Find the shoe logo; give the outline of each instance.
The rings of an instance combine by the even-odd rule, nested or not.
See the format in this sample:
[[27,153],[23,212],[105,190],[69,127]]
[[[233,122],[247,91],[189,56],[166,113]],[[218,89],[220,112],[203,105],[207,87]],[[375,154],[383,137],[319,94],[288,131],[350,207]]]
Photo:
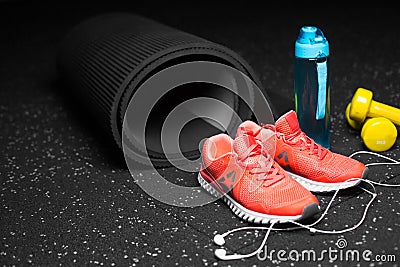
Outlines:
[[[285,150],[284,150],[276,157],[278,157],[279,163],[281,166],[287,170],[291,171],[291,169],[289,161],[289,153]],[[283,165],[282,160],[282,158],[284,163]]]
[[234,171],[229,172],[226,176],[221,177],[218,181],[223,190],[224,193],[228,192],[233,188],[236,178],[236,171],[232,170]]

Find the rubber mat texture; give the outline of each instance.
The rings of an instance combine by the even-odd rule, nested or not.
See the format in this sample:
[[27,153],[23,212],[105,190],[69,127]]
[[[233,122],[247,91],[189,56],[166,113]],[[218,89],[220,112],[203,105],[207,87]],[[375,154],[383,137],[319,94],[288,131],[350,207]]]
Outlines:
[[[329,12],[322,12],[316,7],[306,14],[306,8],[285,1],[268,7],[257,6],[259,2],[249,3],[244,7],[205,4],[197,6],[163,4],[155,10],[151,5],[112,1],[71,3],[67,2],[19,1],[1,1],[0,6],[0,27],[2,34],[0,45],[0,182],[0,264],[6,266],[78,266],[93,265],[116,266],[327,266],[378,266],[398,266],[400,259],[399,245],[400,229],[400,196],[397,188],[377,187],[377,198],[360,227],[348,233],[337,235],[311,234],[305,230],[272,233],[268,241],[268,249],[291,251],[338,249],[338,240],[345,240],[347,249],[362,251],[371,250],[374,255],[396,255],[395,262],[332,261],[326,256],[320,262],[301,261],[263,260],[259,257],[233,261],[222,261],[215,258],[214,251],[217,247],[213,242],[214,235],[238,227],[251,225],[237,218],[221,200],[196,208],[181,208],[164,204],[146,194],[135,182],[132,176],[142,176],[141,171],[129,172],[120,151],[108,143],[105,135],[70,97],[58,79],[55,58],[60,40],[73,25],[90,16],[111,11],[134,12],[224,45],[242,55],[255,70],[280,114],[293,108],[293,88],[292,69],[295,38],[301,25],[312,24],[321,27],[330,42],[331,56],[331,85],[332,151],[347,155],[359,150],[365,150],[359,133],[348,126],[343,113],[357,87],[373,89],[376,101],[400,107],[400,57],[399,20],[391,6],[374,6],[345,10],[332,4],[326,7]],[[371,196],[357,187],[341,192],[328,215],[319,225],[324,229],[341,229],[357,223]],[[260,244],[265,231],[244,231],[227,239],[226,247],[230,254],[250,252]],[[369,178],[380,182],[400,183],[400,165],[371,167]],[[188,186],[196,186],[196,173],[188,174],[172,167],[158,170],[169,179]],[[400,159],[399,140],[391,149],[381,154],[396,159]],[[324,210],[333,194],[316,194]],[[363,156],[359,159],[366,163],[380,160],[372,156]]]

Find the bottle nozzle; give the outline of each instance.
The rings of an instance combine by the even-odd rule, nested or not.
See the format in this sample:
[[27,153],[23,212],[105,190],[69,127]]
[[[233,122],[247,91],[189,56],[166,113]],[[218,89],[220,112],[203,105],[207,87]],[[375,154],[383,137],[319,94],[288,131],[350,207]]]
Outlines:
[[313,26],[305,26],[301,28],[300,31],[298,38],[299,39],[305,41],[305,43],[309,43],[316,38],[317,28]]
[[296,56],[304,58],[313,58],[317,57],[322,54],[326,56],[330,55],[329,54],[329,47],[328,42],[323,33],[320,29],[314,26],[303,26],[300,30],[299,34],[296,41]]

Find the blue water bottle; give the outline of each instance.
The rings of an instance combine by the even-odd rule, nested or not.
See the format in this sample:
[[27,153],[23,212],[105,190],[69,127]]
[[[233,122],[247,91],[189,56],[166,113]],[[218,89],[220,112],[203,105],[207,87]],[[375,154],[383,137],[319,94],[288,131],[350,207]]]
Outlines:
[[329,54],[329,44],[323,33],[319,28],[312,26],[305,26],[301,28],[295,44],[294,77],[295,105],[295,110],[302,130],[317,143],[330,150],[330,77]]

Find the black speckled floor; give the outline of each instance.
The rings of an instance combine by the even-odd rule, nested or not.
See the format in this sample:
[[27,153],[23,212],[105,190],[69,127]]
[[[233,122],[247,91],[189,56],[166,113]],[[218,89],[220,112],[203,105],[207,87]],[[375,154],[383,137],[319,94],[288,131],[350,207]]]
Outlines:
[[[319,262],[301,261],[263,261],[257,257],[226,262],[215,259],[213,236],[236,227],[249,225],[240,220],[220,201],[196,208],[180,208],[164,204],[150,197],[135,184],[119,152],[109,145],[105,135],[66,97],[58,82],[55,61],[58,43],[70,27],[92,15],[115,10],[136,12],[178,28],[232,48],[243,56],[255,69],[281,114],[292,107],[293,85],[292,81],[293,43],[300,27],[307,23],[322,27],[331,44],[332,104],[332,150],[347,155],[364,148],[359,133],[349,128],[344,118],[344,110],[356,88],[363,87],[373,90],[376,100],[400,107],[400,23],[395,8],[388,6],[353,9],[330,5],[328,13],[314,7],[308,15],[293,15],[303,10],[289,2],[267,8],[250,4],[245,7],[225,8],[212,6],[208,4],[190,7],[185,4],[179,12],[177,4],[160,8],[155,11],[149,6],[108,1],[75,5],[66,2],[18,1],[1,1],[0,6],[0,27],[1,31],[0,52],[0,182],[0,264],[6,266],[102,265],[107,266],[301,266],[398,266],[400,261],[400,202],[399,188],[377,187],[377,198],[361,226],[351,232],[338,235],[311,234],[304,230],[289,232],[273,232],[268,241],[268,248],[287,251],[312,249],[318,252],[337,248],[336,242],[341,238],[345,238],[348,250],[371,250],[373,255],[395,255],[395,261],[389,262],[344,261],[340,260],[329,262],[328,256]],[[322,229],[340,229],[357,223],[371,196],[357,187],[340,193],[327,217],[319,224]],[[229,251],[248,252],[257,247],[265,232],[247,231],[229,238],[226,246]],[[372,166],[369,179],[391,183],[400,183],[400,166]],[[169,168],[159,170],[166,175],[194,182],[196,174],[188,175]],[[392,149],[381,154],[400,160],[399,140]],[[317,194],[323,210],[333,194]],[[375,162],[378,158],[362,155],[359,159],[366,163]],[[142,172],[138,171],[132,175],[142,176]]]

